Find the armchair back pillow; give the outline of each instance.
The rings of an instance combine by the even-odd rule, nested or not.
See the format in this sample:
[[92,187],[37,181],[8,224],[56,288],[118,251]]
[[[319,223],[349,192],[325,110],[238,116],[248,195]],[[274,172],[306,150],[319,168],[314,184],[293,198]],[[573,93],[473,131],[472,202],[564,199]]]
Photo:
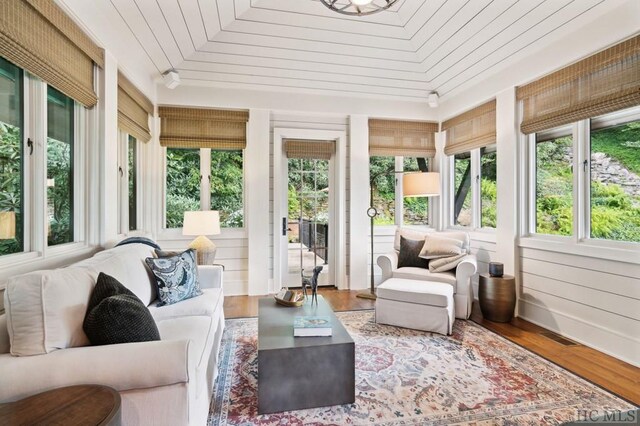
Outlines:
[[425,237],[425,241],[419,256],[424,259],[433,259],[456,256],[467,252],[463,248],[464,242],[458,239],[444,237],[434,233]]
[[424,244],[424,240],[413,240],[401,236],[400,249],[398,256],[398,268],[409,267],[428,268],[428,260],[418,257]]

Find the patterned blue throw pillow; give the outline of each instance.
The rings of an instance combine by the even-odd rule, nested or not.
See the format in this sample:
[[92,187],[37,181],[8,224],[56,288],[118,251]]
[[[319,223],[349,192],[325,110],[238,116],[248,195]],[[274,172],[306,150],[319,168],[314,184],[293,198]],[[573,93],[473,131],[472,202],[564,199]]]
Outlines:
[[175,256],[159,258],[146,258],[145,261],[155,276],[158,289],[159,306],[173,304],[202,294],[199,284],[196,262],[196,255],[194,249],[190,249]]

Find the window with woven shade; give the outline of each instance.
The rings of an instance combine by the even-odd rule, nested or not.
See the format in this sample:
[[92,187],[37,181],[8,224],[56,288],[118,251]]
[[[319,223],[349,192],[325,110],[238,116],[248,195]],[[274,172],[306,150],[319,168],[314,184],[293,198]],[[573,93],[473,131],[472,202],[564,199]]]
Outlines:
[[149,114],[153,114],[153,105],[149,99],[139,90],[123,75],[119,72],[118,77],[118,125],[120,129],[138,140],[146,143],[151,139],[151,135],[149,125]]
[[459,154],[496,143],[496,101],[492,100],[475,108],[443,122],[442,129],[446,131],[445,155],[451,155]]
[[410,121],[375,119],[369,119],[369,150],[370,156],[400,156],[426,158],[434,157],[436,152],[435,145],[435,133],[438,132],[438,123],[421,121]]
[[86,107],[93,107],[97,102],[97,96],[94,90],[94,64],[104,67],[104,51],[99,47],[51,0],[1,0],[0,5],[0,55],[19,67],[40,78],[58,90]]
[[177,107],[163,107],[159,107],[159,116],[161,120],[160,145],[171,148],[208,148],[218,150],[243,150],[246,146],[246,127],[249,117],[248,111]]
[[636,36],[614,46],[523,86],[517,88],[517,99],[523,102],[523,119],[521,125],[521,131],[526,134],[540,132],[585,119],[640,105],[640,36]]

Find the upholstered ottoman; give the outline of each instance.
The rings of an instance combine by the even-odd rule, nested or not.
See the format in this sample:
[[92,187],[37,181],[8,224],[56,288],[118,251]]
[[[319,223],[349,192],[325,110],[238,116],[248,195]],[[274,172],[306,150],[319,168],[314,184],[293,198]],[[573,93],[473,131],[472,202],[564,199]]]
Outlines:
[[376,323],[384,324],[445,334],[451,334],[454,320],[453,286],[445,283],[397,278],[390,278],[377,287],[377,295],[375,311],[375,317]]

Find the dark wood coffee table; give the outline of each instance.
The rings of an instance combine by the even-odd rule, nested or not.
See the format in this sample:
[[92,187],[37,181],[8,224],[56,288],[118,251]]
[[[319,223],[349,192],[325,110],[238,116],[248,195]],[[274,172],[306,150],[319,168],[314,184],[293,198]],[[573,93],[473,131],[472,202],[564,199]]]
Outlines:
[[[306,304],[298,308],[278,306],[273,298],[259,299],[258,332],[258,413],[262,414],[309,408],[353,403],[355,399],[355,349],[353,340],[322,296],[319,295],[317,305]],[[329,316],[332,324],[332,337],[294,337],[293,332],[294,317],[307,315],[320,316]]]
[[121,402],[119,393],[110,387],[99,385],[77,385],[50,390],[15,402],[0,404],[0,425],[7,425],[102,425],[117,426],[121,425],[121,414],[120,410]]

